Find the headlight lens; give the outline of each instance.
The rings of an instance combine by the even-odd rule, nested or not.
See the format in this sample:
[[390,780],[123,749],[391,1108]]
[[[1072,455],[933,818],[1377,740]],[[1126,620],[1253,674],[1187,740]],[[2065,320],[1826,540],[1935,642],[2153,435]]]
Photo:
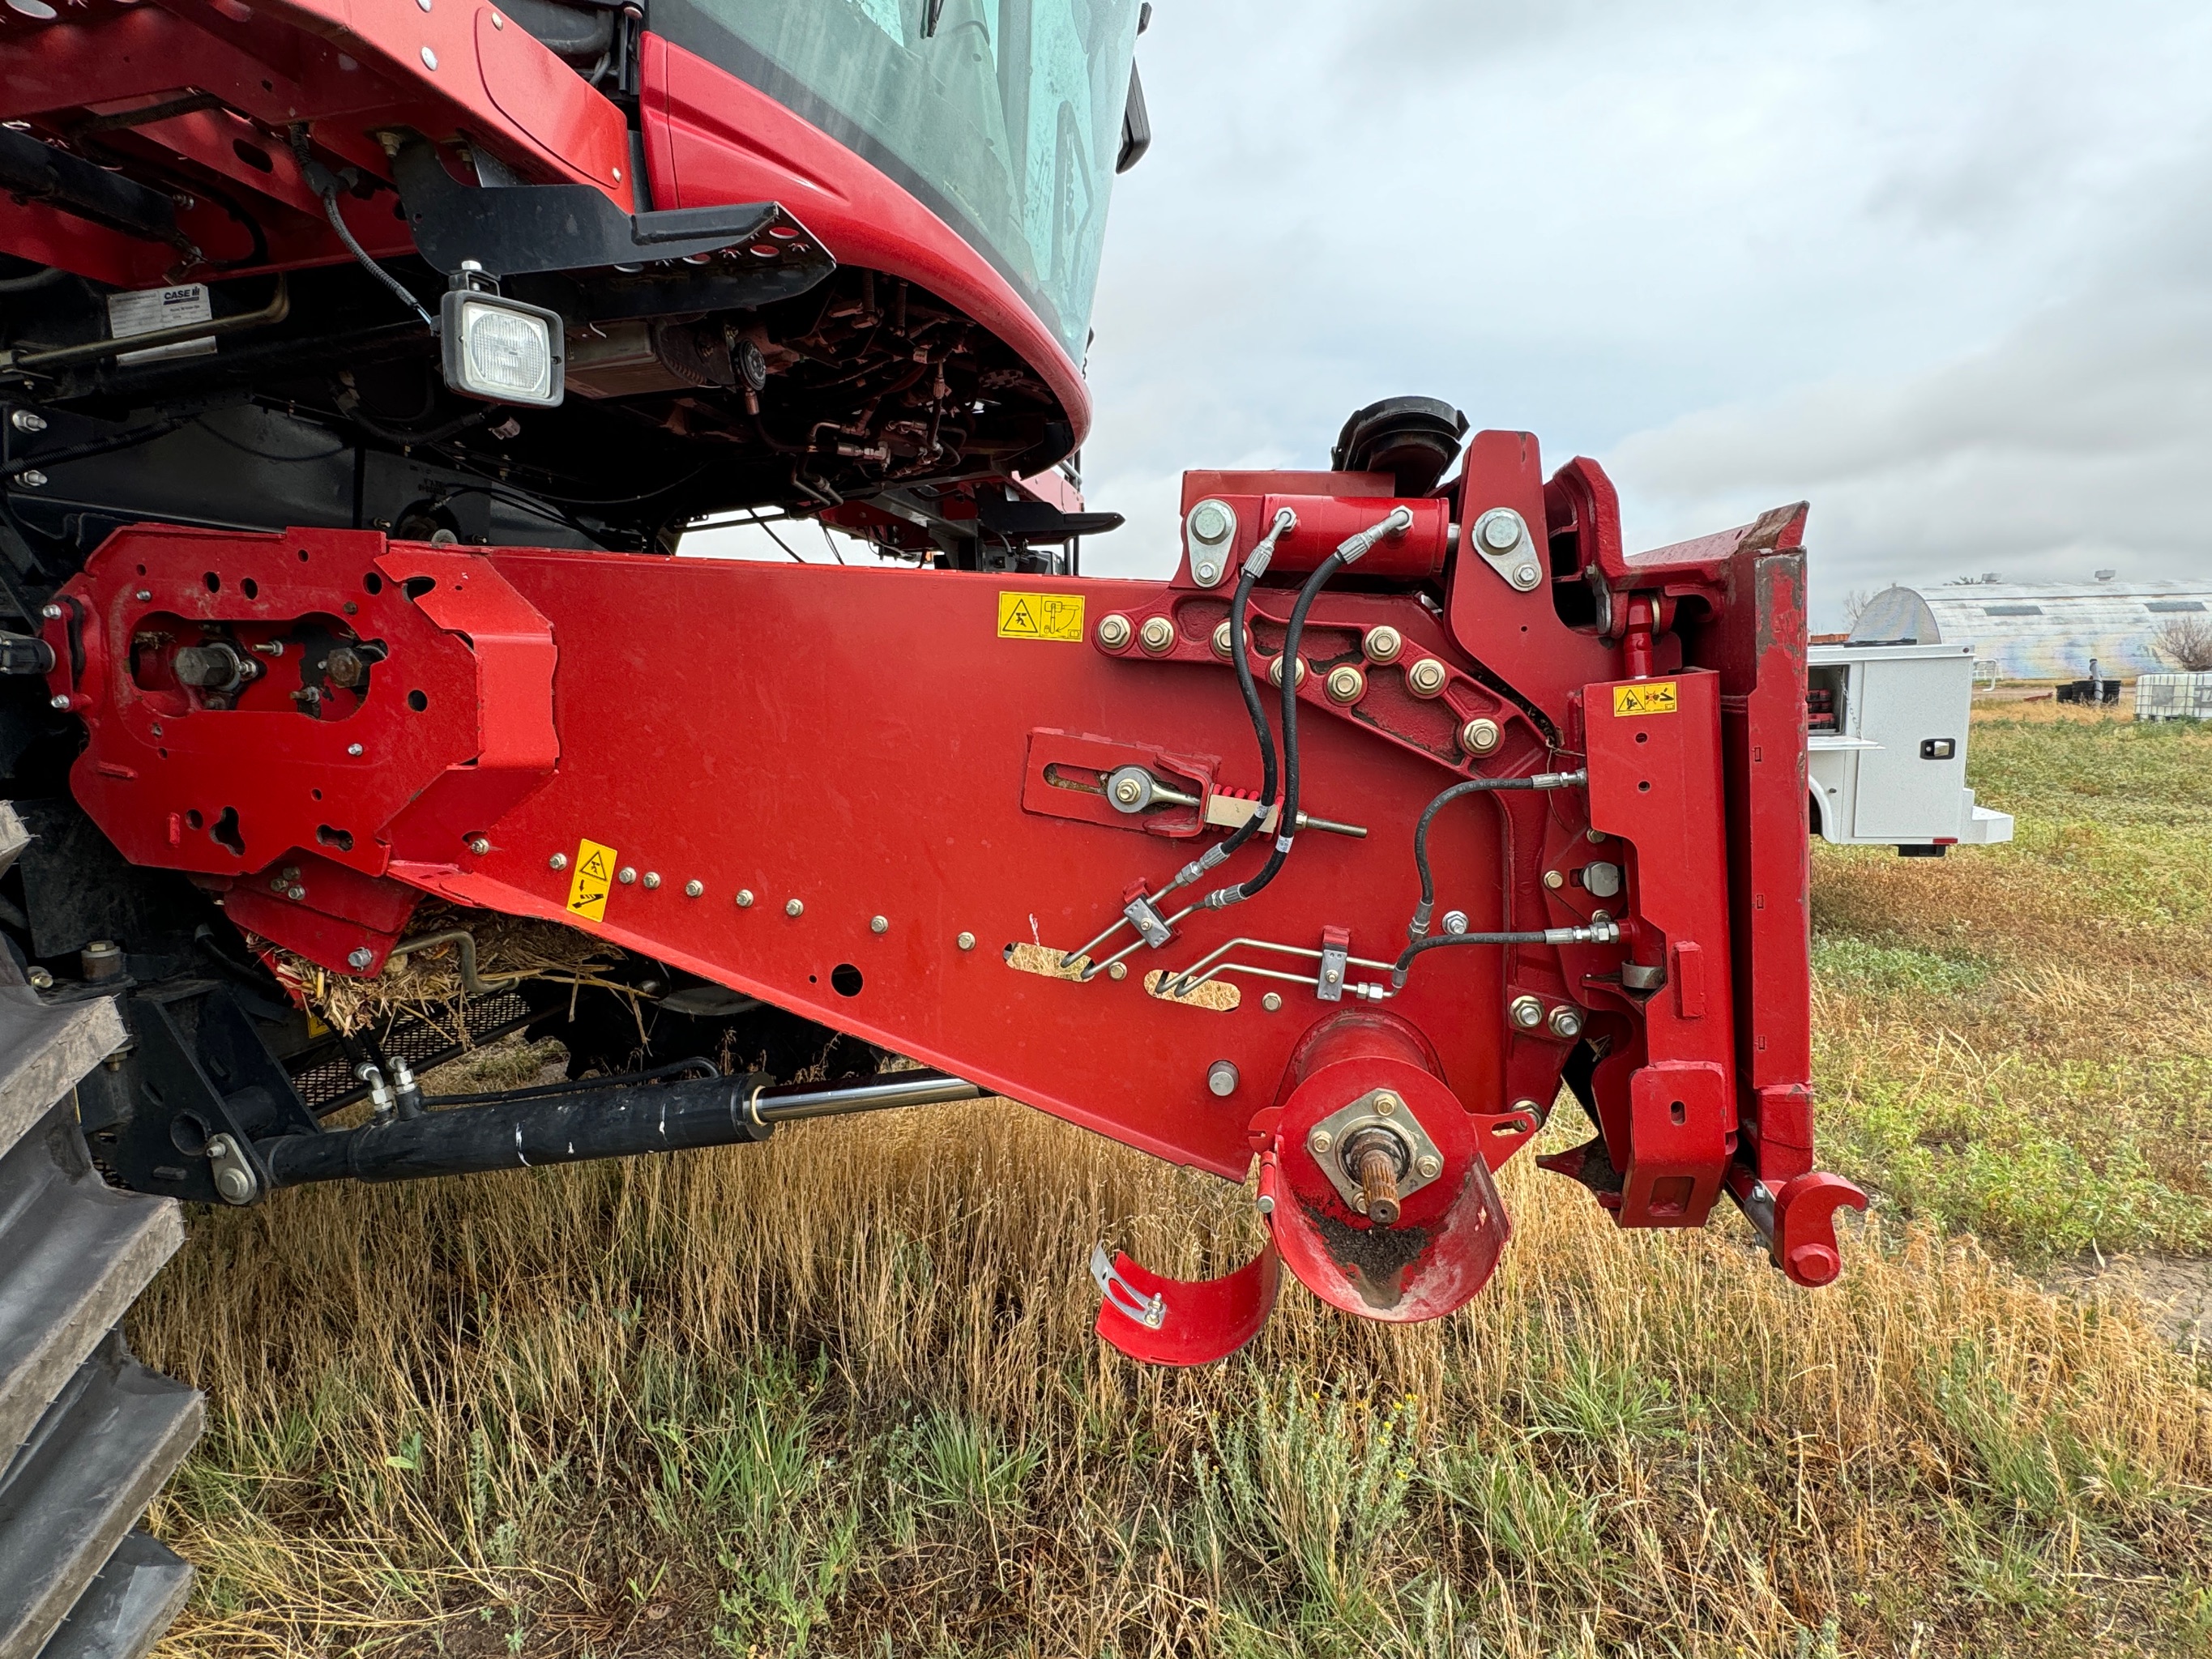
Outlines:
[[443,317],[445,376],[454,391],[488,400],[546,406],[560,404],[563,392],[561,322],[554,313],[494,296],[458,290],[447,295]]

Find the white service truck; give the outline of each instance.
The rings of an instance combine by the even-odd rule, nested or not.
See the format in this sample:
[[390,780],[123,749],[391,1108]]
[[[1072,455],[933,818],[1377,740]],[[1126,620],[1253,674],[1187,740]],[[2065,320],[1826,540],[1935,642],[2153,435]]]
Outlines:
[[1972,644],[1844,642],[1809,646],[1807,695],[1812,830],[1833,844],[1893,844],[1903,856],[1942,856],[1952,845],[2002,842],[2013,837],[2013,817],[1978,805],[1964,780],[1975,660]]

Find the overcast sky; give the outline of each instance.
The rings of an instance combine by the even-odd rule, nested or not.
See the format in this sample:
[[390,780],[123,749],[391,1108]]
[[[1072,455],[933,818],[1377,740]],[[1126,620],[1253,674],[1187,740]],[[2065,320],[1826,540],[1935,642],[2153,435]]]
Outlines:
[[1091,504],[1129,514],[1127,528],[1085,544],[1085,574],[1164,574],[1172,566],[1177,476],[1194,465],[1321,465],[1345,414],[1383,394],[1446,397],[1475,424],[1534,431],[1551,468],[1579,453],[1598,458],[1620,484],[1632,550],[1741,522],[1777,502],[1809,498],[1817,621],[1833,623],[1846,591],[1996,570],[2012,577],[2180,577],[2206,568],[2212,509],[2212,7],[2170,0],[2075,3],[1854,0],[1796,5],[1603,0],[1161,0],[1139,51],[1157,138],[1150,156],[1117,184],[1089,366],[1098,414],[1085,457]]

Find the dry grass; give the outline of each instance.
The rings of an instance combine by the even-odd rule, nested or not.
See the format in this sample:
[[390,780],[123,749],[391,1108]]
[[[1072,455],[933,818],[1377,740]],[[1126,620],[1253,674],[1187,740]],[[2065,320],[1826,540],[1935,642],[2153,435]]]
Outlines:
[[2015,842],[1934,860],[1899,859],[1882,848],[1814,849],[1814,959],[1820,978],[1816,1061],[1826,1155],[1899,1206],[1954,1228],[1969,1228],[2029,1263],[2095,1250],[2212,1251],[2212,733],[2188,722],[2152,726],[2046,703],[2006,706],[1976,721],[1969,756],[1981,798],[2018,816]]
[[[2172,1057],[2156,1024],[2109,1036],[2132,997],[2179,995],[2173,963],[2149,950],[2113,982],[1986,907],[1964,944],[1917,911],[1888,926],[1866,884],[1996,878],[2036,854],[2036,828],[2014,854],[1909,865],[1822,858],[1823,1079],[1839,1144],[1887,1195],[1837,1289],[1802,1294],[1767,1268],[1733,1217],[1702,1234],[1619,1234],[1576,1188],[1516,1164],[1504,1186],[1519,1230],[1496,1281],[1471,1310],[1401,1331],[1340,1317],[1295,1287],[1247,1355],[1194,1374],[1138,1369],[1097,1345],[1082,1257],[1103,1236],[1173,1273],[1231,1266],[1256,1237],[1247,1195],[997,1102],[787,1130],[764,1147],[405,1188],[297,1191],[258,1211],[206,1215],[133,1322],[143,1352],[210,1390],[211,1433],[154,1516],[204,1576],[167,1656],[327,1653],[1418,1656],[2212,1654],[2212,1380],[2124,1307],[2050,1297],[1977,1248],[1910,1219],[1977,1188],[1960,1170],[2005,1165],[1985,1109],[2042,1099],[2018,1079]],[[1886,1138],[1883,1088],[1899,1121],[1953,1101],[1959,1125],[1899,1146]],[[2038,1132],[2069,1147],[2095,1119],[2054,1083]],[[2056,1214],[2081,1176],[2052,1157],[2025,1184]],[[2171,1101],[2149,1085],[2116,1107],[2142,1131]],[[2164,1027],[2203,1029],[2203,993]]]

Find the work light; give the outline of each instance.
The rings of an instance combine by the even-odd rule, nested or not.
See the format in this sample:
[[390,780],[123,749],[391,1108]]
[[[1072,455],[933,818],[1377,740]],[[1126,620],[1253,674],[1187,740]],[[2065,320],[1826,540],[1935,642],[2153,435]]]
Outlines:
[[556,313],[471,289],[454,289],[442,297],[441,325],[444,379],[453,390],[474,398],[500,403],[550,407],[562,404],[564,389],[563,322]]

